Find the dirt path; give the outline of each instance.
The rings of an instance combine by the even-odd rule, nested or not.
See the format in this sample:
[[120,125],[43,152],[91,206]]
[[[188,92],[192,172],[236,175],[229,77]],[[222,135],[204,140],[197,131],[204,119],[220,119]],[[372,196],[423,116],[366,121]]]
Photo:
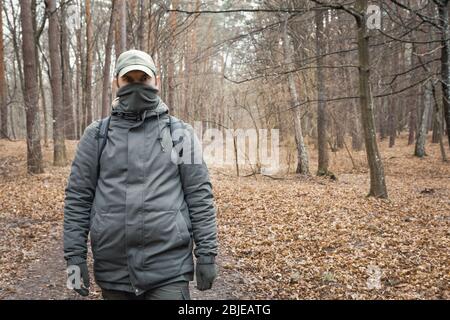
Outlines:
[[[65,271],[66,267],[65,262],[62,256],[62,241],[55,240],[45,244],[45,250],[42,251],[41,259],[34,261],[30,266],[19,273],[17,277],[18,280],[2,295],[1,299],[10,300],[69,300],[78,300],[87,299],[92,300],[101,299],[101,289],[94,283],[92,273],[92,262],[90,266],[91,274],[91,286],[90,295],[86,298],[82,297],[66,288],[66,275]],[[219,270],[219,274],[214,284],[213,289],[201,292],[195,288],[195,281],[190,283],[191,294],[191,298],[195,300],[216,300],[237,299],[241,295],[235,290],[241,280],[240,275],[223,266],[230,265],[231,261],[228,257],[218,256],[217,262]]]

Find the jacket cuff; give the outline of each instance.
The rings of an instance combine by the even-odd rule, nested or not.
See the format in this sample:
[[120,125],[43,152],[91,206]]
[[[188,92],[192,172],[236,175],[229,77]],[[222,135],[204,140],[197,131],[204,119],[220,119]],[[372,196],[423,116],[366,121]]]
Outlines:
[[214,264],[215,262],[215,256],[199,256],[197,259],[197,264]]
[[67,259],[67,265],[79,265],[85,263],[86,263],[86,259],[83,258],[78,256],[72,256]]

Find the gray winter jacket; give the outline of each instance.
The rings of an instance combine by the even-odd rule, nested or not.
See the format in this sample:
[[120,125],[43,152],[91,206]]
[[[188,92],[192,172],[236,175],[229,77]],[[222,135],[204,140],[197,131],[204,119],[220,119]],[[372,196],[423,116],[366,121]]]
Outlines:
[[[66,190],[64,214],[64,256],[67,262],[85,260],[87,255],[87,241],[89,233],[94,261],[94,276],[99,286],[108,289],[129,291],[138,294],[158,286],[183,279],[193,280],[194,265],[192,251],[199,258],[213,259],[217,252],[216,214],[208,171],[203,159],[200,164],[177,164],[171,161],[172,141],[169,125],[168,107],[163,103],[155,109],[145,111],[143,120],[131,120],[112,115],[109,128],[107,143],[101,156],[99,177],[97,182],[98,165],[97,156],[97,121],[87,127],[79,143]],[[194,135],[191,125],[185,124],[189,134]]]

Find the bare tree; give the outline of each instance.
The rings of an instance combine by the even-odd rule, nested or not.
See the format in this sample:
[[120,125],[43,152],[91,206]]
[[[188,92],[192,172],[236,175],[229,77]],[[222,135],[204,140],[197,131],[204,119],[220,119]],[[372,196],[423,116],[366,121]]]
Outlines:
[[365,145],[370,174],[370,189],[368,195],[380,198],[386,198],[388,197],[383,164],[378,148],[376,137],[376,130],[373,109],[373,99],[370,84],[370,72],[369,37],[366,22],[367,0],[356,0],[354,7],[350,7],[340,4],[326,4],[322,1],[312,0],[316,3],[328,6],[333,9],[343,10],[353,16],[356,20],[357,32],[357,47],[359,64],[358,68],[359,74],[359,97],[361,113],[361,118],[364,134]]
[[[291,104],[293,116],[294,123],[295,137],[297,148],[298,162],[296,172],[301,174],[310,175],[309,166],[309,161],[306,146],[304,141],[302,129],[300,107],[299,108],[300,102],[297,90],[293,73],[288,73],[288,80],[289,90],[291,97]],[[292,48],[290,44],[290,40],[287,29],[288,25],[288,17],[284,19],[283,38],[284,63],[288,66],[292,65],[292,60],[291,56]]]
[[[175,37],[177,26],[177,16],[175,12],[169,12],[169,23],[170,27],[169,32],[171,33],[171,37],[168,42],[167,61],[168,65],[167,66],[167,83],[168,87],[167,98],[167,103],[172,112],[175,113],[175,104],[174,100],[175,92],[175,43],[176,45]],[[179,1],[180,0],[171,1],[173,8],[177,8]]]
[[67,25],[67,10],[68,2],[65,2],[61,8],[60,20],[61,34],[61,56],[62,76],[63,98],[64,122],[65,138],[72,140],[76,140],[76,129],[75,131],[76,124],[74,116],[72,85],[72,74],[70,66],[70,36],[69,29]]
[[370,189],[368,195],[380,198],[386,198],[388,197],[383,164],[378,148],[376,137],[376,131],[373,108],[373,99],[370,84],[370,72],[369,35],[366,24],[367,0],[356,0],[354,7],[349,7],[345,5],[325,3],[318,0],[312,0],[322,6],[327,6],[333,9],[342,10],[352,15],[356,19],[357,33],[357,47],[359,64],[358,68],[359,74],[359,97],[361,113],[361,119],[364,132],[364,136],[366,151],[370,174]]
[[145,49],[145,34],[144,29],[145,31],[146,8],[146,4],[148,1],[143,0],[139,0],[139,30],[141,30],[142,31],[138,33],[138,49],[144,51]]
[[83,49],[84,41],[83,41],[85,37],[82,36],[82,29],[81,8],[77,3],[77,10],[79,10],[78,16],[79,20],[75,27],[76,41],[76,46],[75,63],[76,67],[75,82],[75,86],[76,110],[76,114],[77,124],[76,128],[78,138],[81,138],[84,126],[84,120],[85,118],[83,104],[84,98],[83,87],[84,71],[83,73],[84,65],[84,51]]
[[442,96],[442,100],[445,120],[447,127],[447,136],[449,145],[450,147],[450,42],[449,9],[449,0],[434,0],[438,7],[440,28],[441,34],[441,74]]
[[20,15],[21,19],[22,33],[22,49],[24,69],[23,71],[24,77],[24,98],[26,117],[27,143],[27,167],[29,173],[41,173],[44,171],[42,158],[42,154],[40,142],[40,133],[38,117],[38,85],[36,59],[36,54],[35,31],[33,27],[32,8],[32,0],[20,1],[21,11]]
[[5,60],[4,53],[3,30],[3,1],[0,1],[0,26],[2,26],[0,29],[0,116],[1,120],[0,129],[0,138],[8,138],[8,120],[7,122],[8,117],[7,94],[7,87],[5,73]]
[[316,74],[317,80],[317,120],[318,142],[318,166],[317,175],[321,176],[324,175],[328,175],[328,164],[329,160],[328,155],[327,120],[325,94],[325,85],[323,63],[323,56],[322,58],[323,51],[322,49],[324,45],[323,40],[323,29],[324,19],[321,11],[317,10],[315,13],[316,35],[316,55],[318,56]]
[[118,0],[117,4],[118,8],[118,30],[116,30],[116,57],[117,57],[123,52],[127,50],[127,1],[125,0]]
[[66,163],[66,154],[64,128],[64,113],[63,108],[62,85],[61,53],[60,34],[58,12],[56,6],[56,0],[45,0],[46,10],[49,20],[48,34],[50,54],[51,74],[50,80],[52,89],[53,121],[54,158],[54,166],[64,166]]
[[419,127],[418,129],[416,142],[415,147],[415,156],[419,157],[423,157],[426,155],[425,148],[427,129],[429,115],[433,108],[433,87],[432,80],[429,80],[425,85],[423,89],[424,93],[424,105]]
[[93,53],[94,47],[93,30],[92,19],[91,4],[91,0],[86,0],[85,5],[86,31],[86,58],[84,83],[83,90],[84,94],[83,99],[83,108],[84,116],[82,121],[83,125],[83,132],[85,127],[89,125],[92,121],[92,75]]
[[117,2],[121,0],[113,0],[112,4],[109,29],[106,43],[105,54],[105,60],[103,72],[102,97],[102,117],[107,117],[109,110],[111,101],[110,100],[110,91],[109,93],[111,74],[110,75],[111,59],[114,33],[114,29],[117,13]]
[[356,10],[360,13],[354,15],[357,24],[358,32],[358,45],[359,67],[359,84],[360,102],[362,121],[364,131],[366,151],[370,170],[370,185],[369,196],[373,196],[381,198],[386,198],[388,197],[385,179],[383,163],[379,152],[376,137],[375,127],[373,115],[373,105],[372,96],[370,88],[370,66],[369,43],[369,36],[367,31],[366,22],[367,0],[356,0]]
[[443,141],[443,136],[440,132],[440,131],[442,127],[441,118],[440,116],[441,112],[439,104],[437,101],[435,86],[433,84],[432,88],[433,98],[434,100],[435,112],[437,116],[436,120],[437,122],[437,135],[439,140],[438,142],[440,147],[441,157],[444,162],[448,161]]
[[42,65],[40,62],[38,65],[38,71],[39,87],[41,103],[42,111],[43,115],[44,129],[44,146],[46,147],[48,146],[49,134],[48,117],[47,106],[47,102],[44,87]]

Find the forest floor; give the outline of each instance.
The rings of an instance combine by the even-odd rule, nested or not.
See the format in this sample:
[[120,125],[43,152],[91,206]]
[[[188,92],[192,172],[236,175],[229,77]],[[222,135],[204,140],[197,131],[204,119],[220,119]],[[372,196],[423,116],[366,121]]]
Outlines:
[[[389,194],[389,200],[366,198],[369,184],[364,152],[352,152],[354,165],[344,149],[330,155],[330,168],[337,176],[337,181],[324,178],[299,176],[292,174],[279,175],[277,179],[261,176],[235,177],[232,169],[210,168],[217,208],[220,251],[218,259],[219,276],[212,290],[199,292],[192,286],[192,299],[450,299],[450,163],[441,162],[438,145],[427,144],[428,156],[421,160],[412,156],[414,146],[406,146],[406,141],[402,136],[394,148],[387,148],[387,142],[380,143]],[[0,140],[0,299],[83,299],[65,288],[65,266],[62,256],[62,228],[64,191],[70,167],[56,168],[51,166],[52,147],[45,147],[46,173],[32,176],[25,174],[26,142]],[[100,299],[100,289],[93,284],[89,299]],[[76,142],[67,142],[68,154],[73,157]],[[316,154],[311,145],[311,164],[316,163]]]

